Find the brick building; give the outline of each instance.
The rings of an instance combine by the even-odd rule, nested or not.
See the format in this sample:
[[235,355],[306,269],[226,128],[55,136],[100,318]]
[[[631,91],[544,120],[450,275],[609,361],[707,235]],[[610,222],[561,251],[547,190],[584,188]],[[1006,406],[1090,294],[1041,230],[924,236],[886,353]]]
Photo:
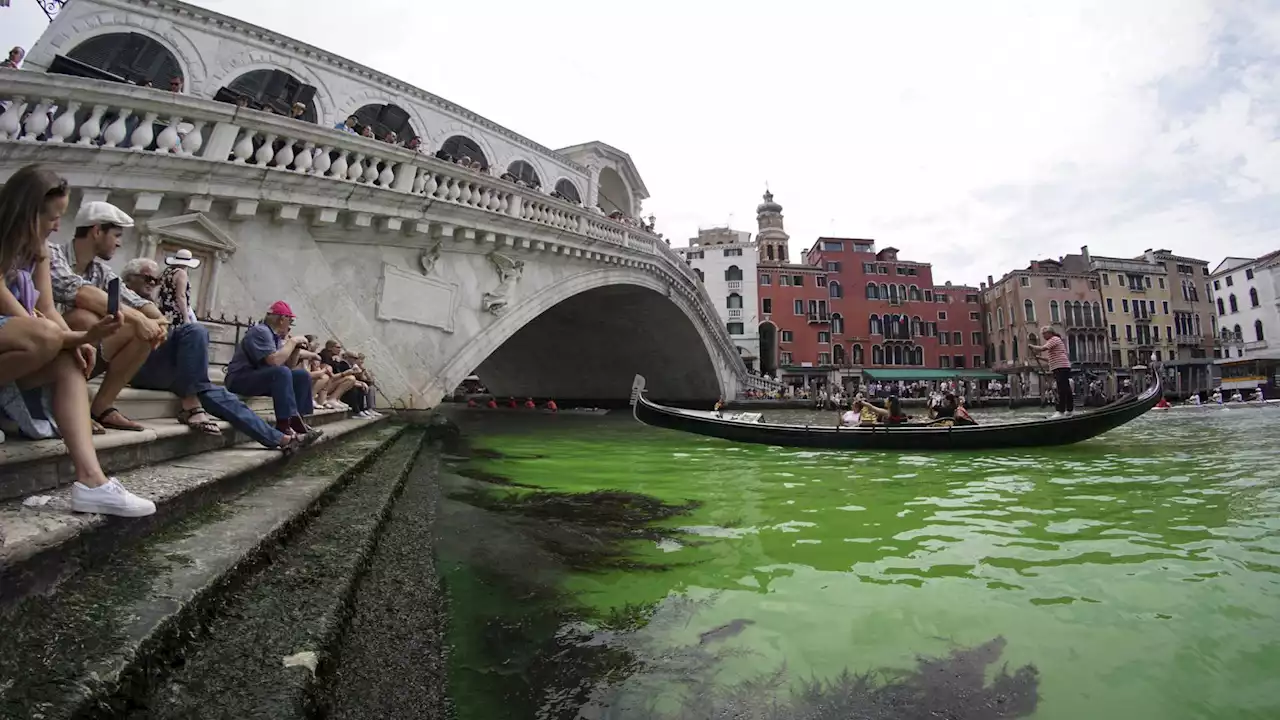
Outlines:
[[930,264],[900,258],[897,248],[876,249],[871,239],[820,237],[798,263],[791,263],[781,207],[768,192],[757,209],[759,258],[757,265],[762,372],[794,385],[830,384],[857,385],[872,378],[913,380],[995,376],[981,371],[984,347],[978,289],[963,286],[935,285]]

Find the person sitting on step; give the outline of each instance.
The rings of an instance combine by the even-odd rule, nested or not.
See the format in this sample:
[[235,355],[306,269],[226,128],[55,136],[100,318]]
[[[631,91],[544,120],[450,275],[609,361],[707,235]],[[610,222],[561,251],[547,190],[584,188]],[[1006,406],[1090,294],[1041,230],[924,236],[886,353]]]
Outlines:
[[117,317],[104,318],[85,331],[72,331],[55,308],[46,239],[57,230],[70,200],[67,181],[45,168],[32,164],[16,171],[0,189],[0,276],[6,280],[0,287],[0,418],[7,427],[35,440],[61,436],[74,469],[75,480],[70,487],[70,506],[73,511],[135,517],[154,514],[155,504],[126,490],[117,479],[107,477],[100,464],[93,443],[86,378],[95,363],[97,344],[118,332],[122,324]]
[[330,389],[330,397],[337,397],[352,410],[357,417],[365,417],[367,409],[367,396],[365,392],[368,386],[357,378],[362,370],[349,362],[340,341],[330,339],[321,352],[321,360],[330,368],[333,378],[333,384]]
[[299,355],[308,345],[305,336],[288,336],[296,317],[288,304],[281,300],[271,305],[262,323],[250,327],[236,349],[226,369],[225,385],[228,390],[243,396],[264,396],[273,398],[277,429],[306,437],[302,440],[308,444],[321,435],[322,431],[309,427],[302,419],[314,413],[311,375],[305,368],[297,367]]
[[[133,227],[133,219],[111,203],[94,201],[82,204],[75,218],[76,229],[73,240],[65,246],[48,242],[53,296],[70,328],[83,331],[93,327],[107,315],[108,303],[107,286],[118,276],[108,263],[119,247],[123,229]],[[124,416],[113,404],[120,392],[143,364],[151,351],[167,338],[167,323],[157,306],[125,287],[121,287],[120,298],[121,330],[101,341],[91,378],[106,372],[90,407],[92,419],[106,428],[134,431],[144,430],[143,426]]]
[[[221,430],[211,416],[227,421],[234,428],[265,447],[290,452],[315,439],[310,435],[300,437],[273,427],[252,410],[238,397],[223,387],[211,383],[208,374],[209,332],[203,324],[196,322],[182,322],[171,327],[167,340],[150,355],[131,381],[132,387],[171,392],[180,398],[181,408],[176,419],[192,429],[210,435],[221,435]],[[128,262],[123,271],[123,278],[128,287],[143,298],[153,298],[164,281],[158,264],[149,258],[136,258]],[[184,315],[172,304],[172,298],[161,296],[159,300],[160,308],[167,316]]]

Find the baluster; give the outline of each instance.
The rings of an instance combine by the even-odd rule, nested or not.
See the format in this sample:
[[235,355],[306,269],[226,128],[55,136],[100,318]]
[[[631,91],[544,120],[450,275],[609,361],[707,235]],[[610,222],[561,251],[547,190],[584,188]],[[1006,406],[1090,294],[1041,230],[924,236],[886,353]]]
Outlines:
[[105,130],[102,137],[103,141],[103,147],[117,147],[124,141],[128,133],[127,126],[128,119],[132,114],[132,110],[127,108],[120,108],[116,118]]
[[395,164],[397,169],[393,171],[393,164],[389,159],[377,177],[378,184],[382,187],[386,188],[390,188],[395,180],[397,171],[404,172],[412,172],[412,166],[402,168],[399,164]]
[[182,118],[176,116],[171,118],[168,125],[159,135],[156,140],[156,145],[155,152],[160,153],[177,153],[180,142],[180,137],[177,130],[178,125],[182,123]]
[[196,156],[203,145],[203,130],[206,124],[205,120],[199,120],[194,122],[193,129],[181,138],[180,143],[179,151],[182,155],[189,156]]
[[332,162],[328,175],[328,177],[339,179],[345,179],[348,171],[348,165],[347,160],[348,150],[339,150],[339,155],[337,159]]
[[461,195],[461,189],[460,185],[461,181],[457,178],[451,178],[445,199],[455,203]]
[[262,167],[266,167],[274,157],[274,151],[273,146],[278,136],[274,133],[268,133],[263,144],[259,147],[254,155],[254,159],[256,164]]
[[461,204],[466,205],[472,204],[472,186],[470,181],[464,180],[459,181],[460,187],[460,194],[457,199]]
[[351,164],[347,172],[347,179],[354,182],[359,180],[364,175],[364,168],[362,162],[364,158],[364,153],[357,153],[355,157],[355,161]]
[[0,139],[18,139],[22,126],[21,119],[28,105],[23,97],[14,97],[7,109],[0,117]]
[[424,168],[423,169],[419,169],[413,183],[411,192],[416,195],[422,195],[426,191],[424,190],[427,181],[430,176],[430,171]]
[[319,176],[325,176],[331,166],[332,162],[330,157],[331,147],[326,145],[320,148],[315,154],[311,169],[311,173]]
[[[94,143],[102,133],[101,122],[103,117],[108,107],[104,105],[95,105],[90,115],[80,127],[79,132],[79,138],[76,144],[83,145],[90,145]],[[2,128],[0,128],[0,136],[3,136]],[[0,117],[0,126],[4,122]]]
[[24,141],[33,142],[38,140],[50,123],[49,112],[53,103],[47,100],[41,100],[30,113],[27,117],[24,125],[25,133],[19,139]]
[[508,214],[510,207],[510,194],[505,192],[497,191],[494,196],[498,198],[498,206],[497,211],[504,215]]
[[66,142],[74,134],[76,127],[76,116],[81,105],[81,102],[71,101],[68,106],[64,111],[54,122],[51,129],[51,134],[50,141],[59,143]]
[[372,184],[378,179],[379,175],[378,165],[380,161],[378,158],[371,157],[365,169],[365,171],[361,181],[367,184]]
[[139,150],[145,150],[151,144],[155,137],[154,125],[158,118],[158,113],[154,112],[147,112],[143,119],[134,130],[130,137],[130,149]]
[[234,163],[239,164],[245,164],[253,154],[253,140],[257,133],[253,129],[245,128],[240,139],[233,148]]
[[521,212],[520,216],[522,219],[529,220],[531,219],[531,202],[527,200],[522,201]]
[[293,164],[293,168],[296,172],[307,173],[310,169],[313,163],[314,157],[314,143],[309,141],[304,143],[301,152],[299,152]]
[[286,137],[279,151],[275,153],[272,161],[275,167],[287,170],[293,162],[295,158],[293,147],[293,143]]
[[480,209],[487,209],[488,199],[488,192],[487,188],[478,185],[474,183],[472,185],[472,205]]
[[427,177],[422,189],[423,194],[429,197],[436,197],[437,190],[440,186],[435,172],[427,169],[426,174]]
[[499,190],[492,188],[488,189],[489,203],[489,209],[492,211],[499,211],[503,204],[501,194]]

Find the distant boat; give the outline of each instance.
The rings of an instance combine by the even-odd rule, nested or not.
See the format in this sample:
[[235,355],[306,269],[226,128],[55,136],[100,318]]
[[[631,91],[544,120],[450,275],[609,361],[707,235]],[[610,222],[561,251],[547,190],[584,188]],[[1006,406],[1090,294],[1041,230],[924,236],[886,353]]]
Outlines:
[[679,409],[656,404],[645,398],[645,378],[637,374],[631,400],[635,418],[643,424],[740,442],[792,447],[856,450],[898,450],[919,451],[972,450],[1067,445],[1090,439],[1129,422],[1151,409],[1160,399],[1162,386],[1158,374],[1154,384],[1139,395],[1130,395],[1095,410],[1058,418],[967,426],[945,426],[917,423],[849,427],[833,424],[813,425],[761,423],[759,413],[734,414]]

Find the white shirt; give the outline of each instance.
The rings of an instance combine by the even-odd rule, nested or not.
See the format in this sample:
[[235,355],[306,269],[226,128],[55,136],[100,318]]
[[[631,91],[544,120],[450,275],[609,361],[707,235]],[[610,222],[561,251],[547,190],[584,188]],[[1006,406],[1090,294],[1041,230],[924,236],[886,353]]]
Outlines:
[[859,421],[859,416],[853,410],[849,410],[844,412],[841,418],[842,425],[847,425],[851,426],[857,424]]

